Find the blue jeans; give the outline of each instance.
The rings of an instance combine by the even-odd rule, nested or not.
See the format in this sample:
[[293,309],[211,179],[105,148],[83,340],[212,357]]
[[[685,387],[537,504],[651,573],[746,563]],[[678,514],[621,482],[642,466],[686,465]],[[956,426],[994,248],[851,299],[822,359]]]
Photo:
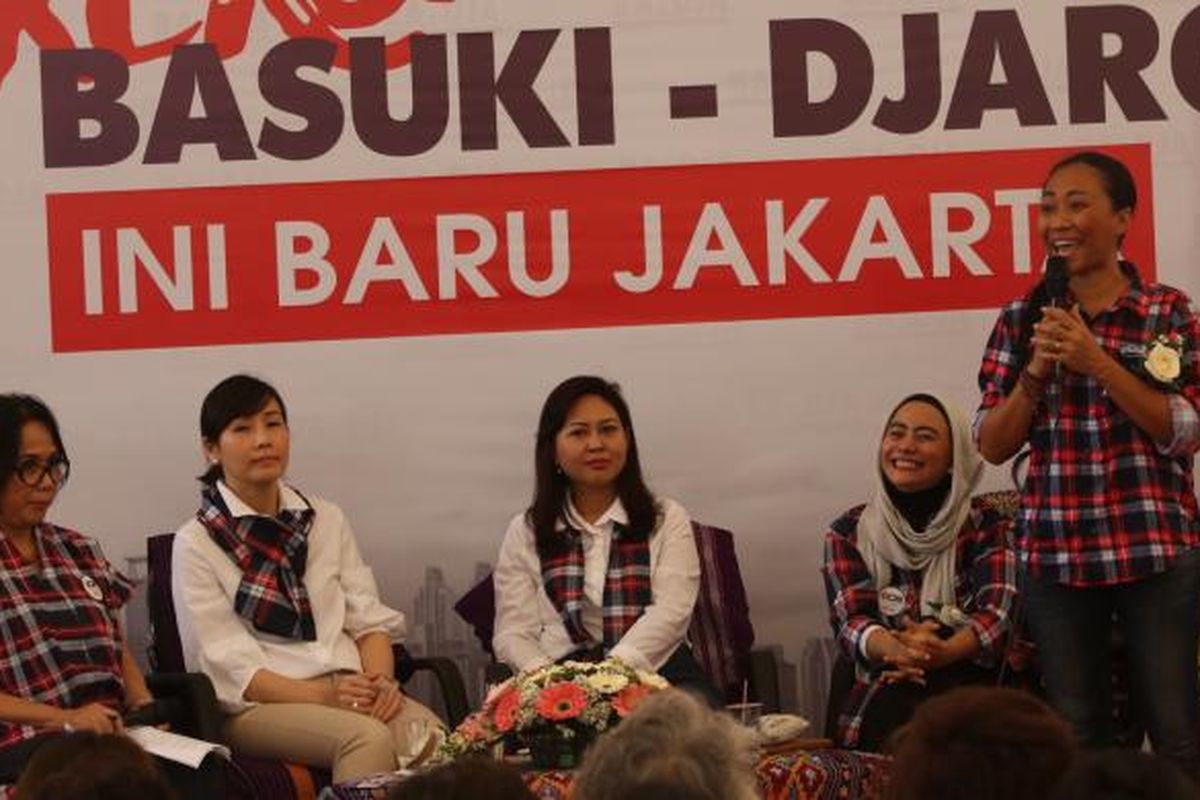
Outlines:
[[1165,572],[1131,583],[1112,586],[1078,588],[1023,574],[1020,582],[1030,629],[1036,643],[1049,702],[1070,722],[1083,747],[1102,747],[1112,745],[1112,638],[1114,617],[1127,645],[1136,715],[1144,721],[1155,752],[1175,762],[1193,776],[1200,776],[1200,711],[1197,681],[1197,654],[1200,637],[1200,549],[1186,552]]

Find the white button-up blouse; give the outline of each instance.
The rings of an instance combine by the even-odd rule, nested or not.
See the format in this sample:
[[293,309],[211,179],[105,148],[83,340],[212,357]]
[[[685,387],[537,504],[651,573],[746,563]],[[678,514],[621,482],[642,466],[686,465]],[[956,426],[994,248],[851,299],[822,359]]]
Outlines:
[[[576,648],[544,588],[534,535],[522,512],[511,520],[503,541],[495,571],[496,601],[496,625],[492,644],[497,658],[520,672],[553,663]],[[700,569],[690,519],[683,507],[672,499],[660,497],[661,521],[650,541],[652,602],[609,654],[643,670],[656,671],[685,639],[699,588]],[[566,512],[574,527],[582,532],[585,564],[583,626],[598,641],[602,639],[602,613],[603,593],[614,523],[628,524],[628,517],[619,499],[594,523],[586,523],[569,503]]]

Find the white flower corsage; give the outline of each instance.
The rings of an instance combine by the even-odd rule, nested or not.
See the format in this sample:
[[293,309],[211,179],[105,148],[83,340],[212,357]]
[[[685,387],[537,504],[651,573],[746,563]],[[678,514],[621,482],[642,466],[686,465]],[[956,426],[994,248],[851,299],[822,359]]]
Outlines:
[[956,605],[948,603],[931,602],[927,603],[933,611],[936,619],[940,624],[957,630],[966,626],[970,623],[970,617]]
[[1150,344],[1143,365],[1148,375],[1163,384],[1172,385],[1181,376],[1183,343],[1182,339],[1176,332],[1164,335],[1159,335]]

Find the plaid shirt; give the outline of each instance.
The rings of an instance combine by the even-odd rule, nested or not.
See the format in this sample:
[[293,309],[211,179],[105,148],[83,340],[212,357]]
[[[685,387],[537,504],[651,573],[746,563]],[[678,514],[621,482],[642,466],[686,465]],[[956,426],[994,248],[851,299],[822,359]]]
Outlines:
[[[614,524],[603,594],[603,644],[605,651],[610,650],[633,625],[653,599],[651,580],[649,541],[646,536],[634,537],[623,525]],[[542,579],[547,596],[558,611],[572,641],[583,648],[593,643],[582,622],[585,558],[581,532],[570,529],[563,531],[569,544],[557,555],[542,558]]]
[[[1049,576],[1058,582],[1076,586],[1112,585],[1136,580],[1167,570],[1178,555],[1200,544],[1200,516],[1192,480],[1193,454],[1200,443],[1200,323],[1186,295],[1170,287],[1156,284],[1143,285],[1133,264],[1121,263],[1130,283],[1129,291],[1112,306],[1090,320],[1091,331],[1107,353],[1149,385],[1169,394],[1175,441],[1160,447],[1114,403],[1098,380],[1063,369],[1047,386],[1046,394],[1036,411],[1029,431],[1030,457],[1014,536],[1022,563],[1032,574]],[[978,379],[983,394],[976,431],[985,413],[1011,392],[1018,377],[1020,329],[1031,309],[1023,299],[1004,308],[988,342]],[[1182,341],[1182,371],[1174,386],[1161,385],[1148,374],[1142,362],[1156,337],[1173,334]]]
[[[834,521],[826,535],[823,571],[831,622],[839,648],[859,667],[854,685],[838,718],[838,743],[851,747],[856,745],[866,709],[879,688],[878,672],[872,673],[862,651],[862,636],[872,627],[902,628],[904,618],[920,619],[921,572],[893,567],[891,585],[904,592],[905,610],[893,616],[884,616],[879,607],[875,582],[857,547],[857,525],[864,506],[855,507]],[[997,663],[1001,655],[1015,593],[1015,558],[1005,539],[1010,517],[982,498],[973,498],[970,515],[956,538],[955,604],[969,616],[969,624],[979,639],[981,650],[975,661],[986,667]]]
[[[121,663],[123,649],[116,612],[132,595],[132,584],[109,565],[95,541],[60,527],[44,524],[34,530],[40,556],[40,564],[25,564],[15,546],[0,532],[0,691],[17,697],[66,709],[97,702],[119,708],[125,699]],[[0,723],[0,748],[11,746],[40,733],[34,726]]]

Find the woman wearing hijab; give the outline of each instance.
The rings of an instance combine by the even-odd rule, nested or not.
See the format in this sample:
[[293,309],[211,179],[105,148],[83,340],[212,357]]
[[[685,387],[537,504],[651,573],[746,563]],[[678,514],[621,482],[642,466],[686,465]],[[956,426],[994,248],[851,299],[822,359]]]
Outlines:
[[440,723],[430,710],[403,695],[395,679],[392,644],[405,633],[405,616],[381,603],[371,569],[363,561],[347,519],[336,505],[283,483],[291,447],[286,408],[277,390],[257,378],[238,374],[221,382],[206,396],[201,412],[202,445],[211,465],[202,479],[200,510],[178,530],[173,552],[173,593],[187,668],[208,673],[227,718],[222,731],[234,750],[251,756],[289,760],[332,770],[334,781],[344,781],[422,761],[436,744]]
[[856,664],[856,680],[839,715],[837,737],[841,745],[879,751],[892,731],[904,723],[923,699],[956,685],[991,682],[1001,655],[1014,593],[1014,555],[1005,543],[1005,516],[971,497],[982,474],[983,462],[974,449],[969,421],[961,410],[930,394],[913,394],[902,401],[888,417],[874,468],[874,494],[866,505],[853,508],[833,522],[825,540],[824,574],[832,624],[840,649]]

